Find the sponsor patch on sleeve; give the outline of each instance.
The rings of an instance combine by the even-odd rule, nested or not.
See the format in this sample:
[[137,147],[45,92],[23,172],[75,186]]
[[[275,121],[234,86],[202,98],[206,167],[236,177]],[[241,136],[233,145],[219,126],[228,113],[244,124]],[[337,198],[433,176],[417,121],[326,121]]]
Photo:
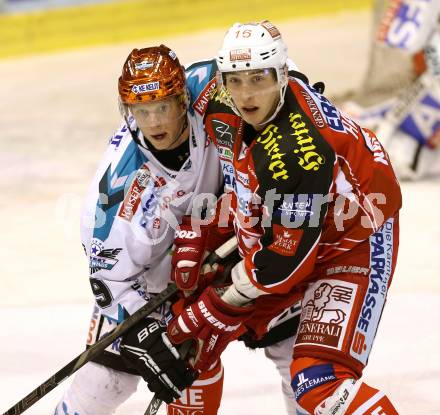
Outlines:
[[130,187],[118,212],[118,216],[124,219],[130,223],[141,201],[141,195],[144,190],[147,186],[148,182],[151,177],[150,171],[146,165],[143,165],[138,171],[134,180]]
[[306,393],[326,383],[336,380],[336,377],[333,366],[332,364],[320,364],[322,365],[317,365],[307,368],[295,375],[292,381],[291,385],[295,394],[295,398],[297,401]]
[[302,237],[303,233],[303,229],[292,229],[283,227],[282,225],[274,224],[273,227],[273,243],[269,245],[268,249],[279,254],[283,256],[294,256],[296,252]]

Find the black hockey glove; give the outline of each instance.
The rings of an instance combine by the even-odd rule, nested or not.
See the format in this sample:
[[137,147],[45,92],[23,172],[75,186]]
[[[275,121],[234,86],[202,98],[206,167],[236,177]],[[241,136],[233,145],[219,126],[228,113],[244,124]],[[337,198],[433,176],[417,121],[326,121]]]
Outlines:
[[151,318],[147,318],[136,325],[123,336],[120,347],[121,356],[126,365],[136,370],[143,378],[147,383],[148,387],[152,392],[157,393],[159,399],[168,403],[170,403],[181,396],[181,391],[192,384],[197,377],[197,372],[191,369],[187,363],[181,358],[177,349],[173,346],[168,337],[166,331],[166,326],[156,320]]

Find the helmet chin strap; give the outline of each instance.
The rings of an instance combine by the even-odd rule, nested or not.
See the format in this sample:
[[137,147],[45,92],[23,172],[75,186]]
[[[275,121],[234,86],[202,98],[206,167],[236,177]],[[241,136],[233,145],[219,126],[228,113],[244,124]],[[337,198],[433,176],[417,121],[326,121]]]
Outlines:
[[[262,122],[258,124],[257,125],[263,128],[265,126],[271,121],[275,118],[282,106],[284,101],[284,99],[280,97],[281,98],[277,101],[277,105],[273,107],[272,106],[273,110],[269,113],[273,115],[268,115],[268,118]],[[280,104],[281,102],[281,106]]]
[[268,119],[261,123],[259,125],[263,127],[264,126],[275,118],[281,109],[284,103],[284,98],[287,87],[287,77],[285,73],[283,73],[279,70],[277,70],[278,85],[280,86],[280,98],[272,114]]
[[138,136],[136,132],[132,130],[130,124],[126,115],[124,113],[123,117],[125,121],[127,127],[133,140],[139,145],[145,147],[144,143],[142,143]]

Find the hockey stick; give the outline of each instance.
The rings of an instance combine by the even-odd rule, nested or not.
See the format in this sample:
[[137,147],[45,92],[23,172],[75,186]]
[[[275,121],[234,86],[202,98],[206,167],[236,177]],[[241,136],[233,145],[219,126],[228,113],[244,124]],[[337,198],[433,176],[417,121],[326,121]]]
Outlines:
[[[9,410],[2,415],[17,415],[21,414],[33,405],[62,382],[84,365],[100,354],[111,344],[129,329],[156,310],[160,306],[177,293],[178,289],[174,283],[170,283],[168,287],[153,298],[145,305],[125,320],[112,331],[105,336],[70,362],[9,409]],[[237,245],[235,236],[234,236],[207,257],[205,263],[211,263],[220,262],[236,250]]]
[[146,304],[119,325],[112,331],[70,362],[8,410],[2,415],[18,415],[22,413],[38,401],[57,386],[64,380],[74,373],[85,364],[90,361],[101,353],[111,344],[129,329],[141,320],[150,314],[174,295],[178,290],[175,284],[170,284],[168,287],[153,298]]
[[[221,246],[213,253],[208,256],[204,263],[210,264],[211,265],[215,263],[224,263],[228,259],[233,258],[237,248],[237,242],[235,236],[229,240]],[[155,394],[151,400],[144,414],[145,415],[156,415],[163,401]],[[179,349],[180,356],[184,359],[188,354],[190,350],[192,345],[192,341],[186,341]],[[238,262],[233,260],[226,265],[223,273],[224,277],[228,276],[230,274],[232,267]],[[238,261],[238,252],[237,254],[237,259]]]

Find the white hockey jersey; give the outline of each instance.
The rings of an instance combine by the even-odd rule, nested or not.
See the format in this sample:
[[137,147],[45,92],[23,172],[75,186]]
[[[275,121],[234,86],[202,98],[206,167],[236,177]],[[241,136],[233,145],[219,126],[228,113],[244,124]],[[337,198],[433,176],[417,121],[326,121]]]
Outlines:
[[[171,264],[170,249],[173,243],[176,226],[180,223],[183,215],[190,214],[201,207],[201,193],[217,194],[222,184],[222,175],[216,149],[212,142],[207,141],[200,116],[188,113],[190,128],[190,155],[179,171],[172,171],[161,165],[151,152],[135,143],[125,123],[110,140],[87,195],[81,218],[81,236],[85,252],[89,261],[90,281],[96,300],[86,345],[92,344],[147,302],[151,296],[163,290],[170,280]],[[106,351],[119,354],[119,342],[115,341]],[[136,132],[135,120],[130,119],[131,129]]]

